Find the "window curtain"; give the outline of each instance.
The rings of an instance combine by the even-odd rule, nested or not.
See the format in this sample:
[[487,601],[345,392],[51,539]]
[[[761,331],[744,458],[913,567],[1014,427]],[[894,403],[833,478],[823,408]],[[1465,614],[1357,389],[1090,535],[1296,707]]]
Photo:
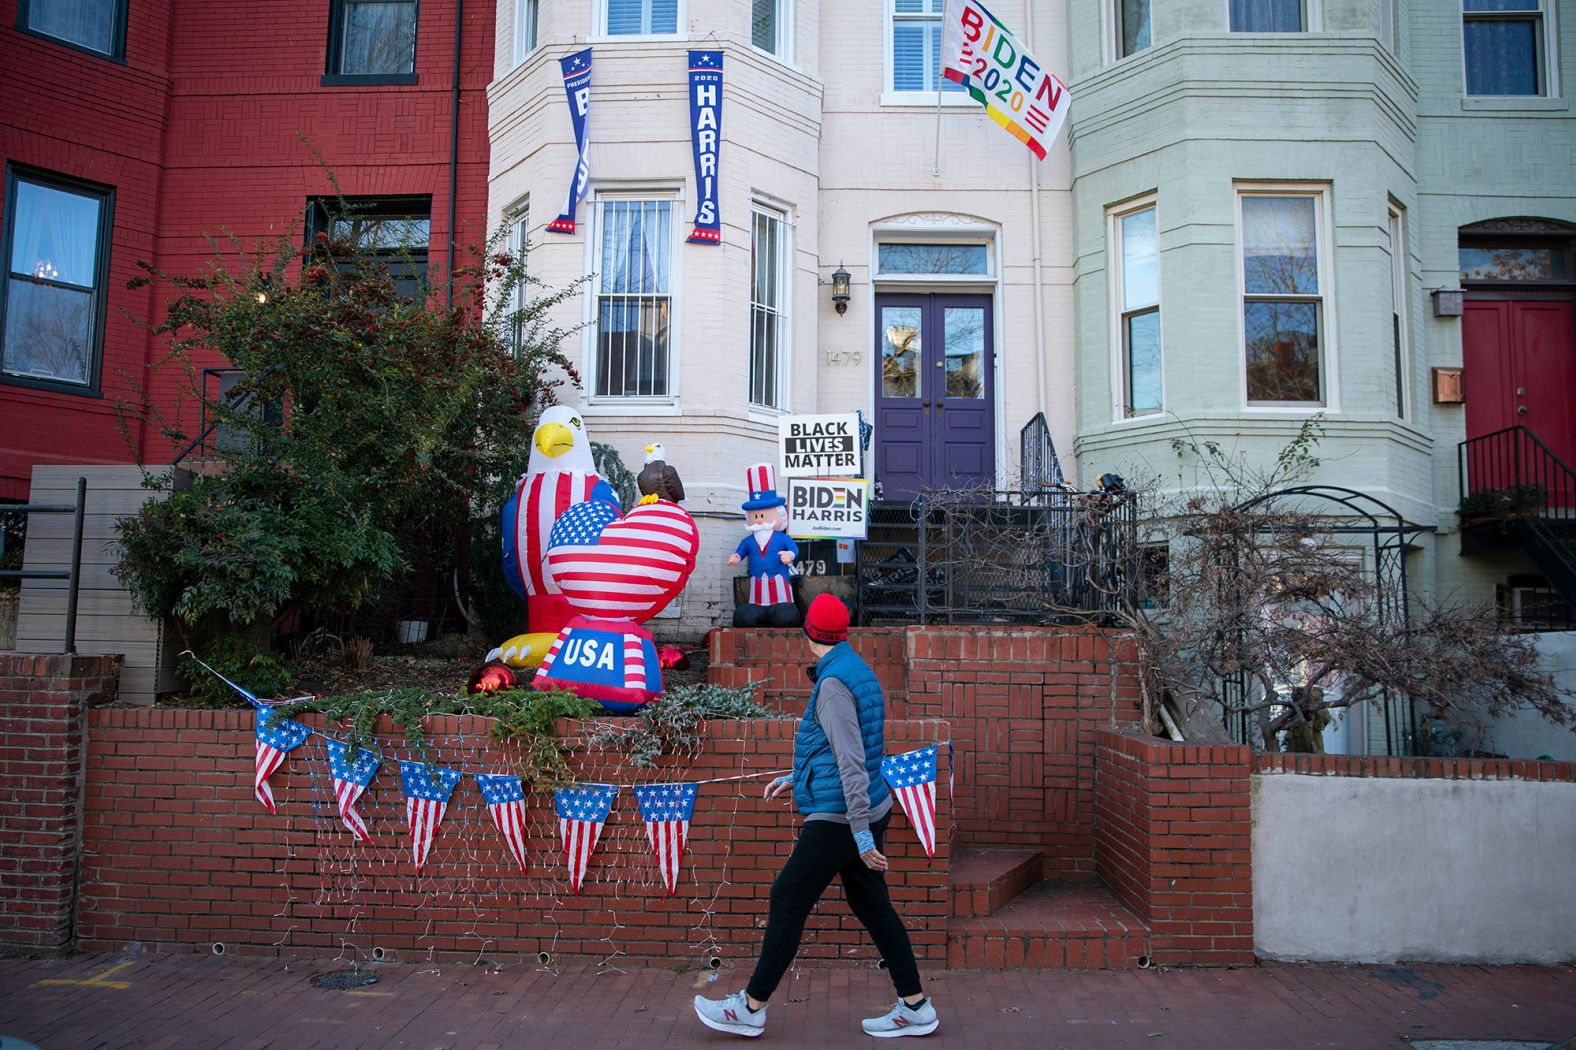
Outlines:
[[27,21],[30,29],[107,54],[113,54],[115,0],[28,0]]
[[1485,20],[1468,19],[1464,25],[1468,95],[1539,95],[1537,49],[1537,22],[1532,19]]
[[1298,32],[1303,30],[1302,0],[1230,0],[1230,29],[1234,32]]
[[1126,57],[1148,48],[1151,44],[1151,0],[1121,0],[1121,56]]
[[407,2],[393,3],[349,3],[345,5],[343,40],[340,69],[341,75],[406,74],[413,72],[416,19],[416,4]]
[[669,291],[670,201],[608,201],[604,206],[601,291],[606,294],[664,295]]
[[1248,294],[1283,294],[1318,295],[1316,200],[1311,197],[1244,197],[1241,202],[1242,220],[1244,287]]
[[100,211],[101,203],[98,199],[19,180],[16,184],[16,199],[10,268],[14,272],[87,288],[95,286]]

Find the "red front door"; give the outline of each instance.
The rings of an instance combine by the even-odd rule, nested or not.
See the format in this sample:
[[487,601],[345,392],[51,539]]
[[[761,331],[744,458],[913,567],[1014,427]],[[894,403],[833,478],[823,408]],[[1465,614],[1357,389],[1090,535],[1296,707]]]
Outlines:
[[1566,464],[1576,466],[1576,322],[1576,313],[1570,300],[1490,299],[1471,298],[1467,301],[1462,335],[1467,439],[1518,425],[1526,426]]

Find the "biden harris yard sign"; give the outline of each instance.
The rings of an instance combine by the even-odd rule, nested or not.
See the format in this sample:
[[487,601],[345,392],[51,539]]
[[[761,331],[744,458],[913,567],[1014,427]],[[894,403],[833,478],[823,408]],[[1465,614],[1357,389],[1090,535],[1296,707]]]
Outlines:
[[796,538],[842,538],[865,539],[867,534],[868,487],[864,478],[811,479],[789,478],[787,492],[790,535]]

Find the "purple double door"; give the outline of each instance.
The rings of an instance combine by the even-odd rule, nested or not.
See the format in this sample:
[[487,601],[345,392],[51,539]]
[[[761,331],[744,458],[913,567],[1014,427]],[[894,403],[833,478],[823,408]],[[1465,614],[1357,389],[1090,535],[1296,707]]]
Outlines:
[[962,488],[993,484],[995,476],[994,363],[992,300],[990,295],[884,293],[876,296],[874,345],[876,350],[875,463],[884,498],[909,498],[927,489]]

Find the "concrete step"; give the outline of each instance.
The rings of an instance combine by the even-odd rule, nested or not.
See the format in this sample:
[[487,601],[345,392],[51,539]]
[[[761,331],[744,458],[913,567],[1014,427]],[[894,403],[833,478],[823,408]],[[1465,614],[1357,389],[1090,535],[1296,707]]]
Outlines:
[[964,848],[953,852],[948,874],[953,918],[990,916],[1042,878],[1041,852],[1033,849],[1002,849]]
[[1150,936],[1148,926],[1095,881],[1040,880],[991,916],[953,917],[948,923],[948,967],[954,969],[1135,969],[1149,966]]

